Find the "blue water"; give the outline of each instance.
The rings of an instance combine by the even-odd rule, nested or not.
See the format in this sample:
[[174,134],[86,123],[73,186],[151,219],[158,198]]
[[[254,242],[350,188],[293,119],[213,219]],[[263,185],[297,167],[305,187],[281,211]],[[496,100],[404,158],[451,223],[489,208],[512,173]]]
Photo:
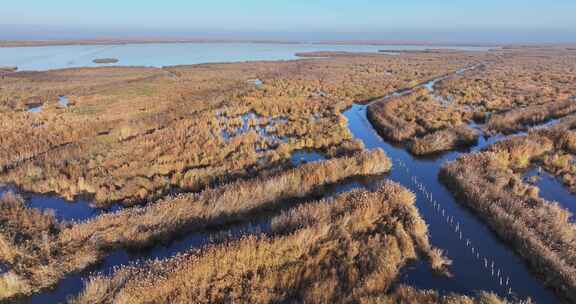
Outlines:
[[305,163],[322,161],[326,159],[325,155],[319,152],[311,150],[298,150],[293,152],[291,158],[291,162],[294,166],[298,166]]
[[65,96],[60,96],[58,102],[61,107],[67,108],[69,105],[69,99]]
[[[528,179],[533,176],[537,176],[539,177],[534,184],[536,186],[540,189],[539,196],[547,200],[557,202],[565,209],[569,210],[572,214],[576,214],[576,194],[570,192],[566,186],[557,178],[544,170],[539,171],[536,167],[525,174],[525,179]],[[572,221],[574,221],[575,217],[572,217]]]
[[45,211],[52,210],[58,220],[65,221],[81,221],[89,219],[102,213],[119,209],[121,205],[116,205],[110,209],[103,209],[93,208],[88,200],[80,199],[76,199],[73,201],[68,201],[54,194],[45,194],[29,193],[23,192],[14,187],[0,185],[0,197],[7,192],[12,192],[21,195],[27,203],[29,207]]
[[0,275],[8,271],[8,267],[4,264],[1,261],[0,263]]
[[[293,44],[237,43],[161,43],[157,44],[94,45],[0,48],[0,66],[17,66],[20,71],[57,69],[77,67],[114,66],[150,66],[157,67],[177,65],[224,62],[232,62],[266,60],[289,60],[299,58],[294,55],[300,52],[331,51],[362,52],[376,53],[380,50],[421,50],[431,48],[427,46],[394,45],[388,46],[364,45]],[[444,46],[435,48],[444,48],[474,51],[484,51],[490,48],[480,47]],[[120,62],[113,64],[97,64],[91,61],[99,58],[116,58]]]
[[36,106],[30,107],[27,111],[30,113],[40,113],[42,111],[43,107],[43,105],[41,104]]
[[[472,294],[480,290],[491,291],[505,297],[516,295],[524,298],[529,296],[538,303],[558,303],[556,296],[531,274],[523,260],[518,256],[491,231],[485,223],[462,204],[458,203],[454,197],[438,179],[439,170],[444,163],[462,156],[461,152],[449,152],[436,159],[426,159],[416,158],[402,148],[392,145],[381,138],[373,128],[366,115],[367,106],[355,105],[343,114],[348,118],[348,126],[355,137],[363,141],[366,148],[382,148],[394,162],[394,167],[390,174],[389,178],[412,190],[417,196],[416,205],[429,228],[431,244],[444,250],[453,263],[449,270],[455,275],[451,278],[438,277],[431,272],[427,263],[417,263],[404,271],[401,282],[425,289],[436,289],[445,294],[451,292]],[[493,141],[492,139],[484,139],[478,144],[483,146]],[[492,273],[492,262],[494,262],[494,273]],[[432,199],[426,196],[432,192]],[[488,267],[485,266],[485,258],[488,262]],[[435,206],[431,201],[439,203]],[[422,186],[426,191],[420,191]],[[500,269],[500,276],[496,275]],[[474,146],[472,150],[479,149]]]
[[241,224],[233,227],[226,231],[215,234],[214,231],[209,231],[193,233],[169,243],[156,246],[147,250],[137,251],[117,250],[106,257],[103,261],[84,271],[68,275],[53,288],[33,295],[27,298],[18,299],[15,303],[24,304],[32,304],[61,303],[72,297],[77,296],[83,289],[85,280],[92,275],[97,273],[105,275],[111,275],[118,266],[125,265],[132,265],[142,263],[149,260],[169,258],[179,253],[186,252],[191,249],[200,248],[209,244],[216,243],[220,240],[238,239],[243,236],[249,235],[258,234],[262,231],[269,231],[271,223],[268,219],[257,222]]

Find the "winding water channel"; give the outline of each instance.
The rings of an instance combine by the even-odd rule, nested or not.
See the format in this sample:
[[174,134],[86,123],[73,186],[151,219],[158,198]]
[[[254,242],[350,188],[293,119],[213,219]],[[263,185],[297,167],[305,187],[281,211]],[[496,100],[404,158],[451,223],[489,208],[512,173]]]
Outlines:
[[[408,268],[401,279],[402,282],[424,289],[436,289],[443,293],[453,292],[472,294],[480,290],[492,291],[503,297],[517,296],[522,298],[530,297],[538,303],[558,303],[556,296],[531,274],[522,259],[496,237],[494,233],[475,215],[456,201],[452,195],[439,181],[438,174],[441,167],[445,162],[453,160],[460,156],[463,152],[449,152],[435,159],[423,158],[416,158],[401,147],[395,146],[383,140],[369,122],[366,105],[354,105],[343,114],[348,118],[348,126],[355,137],[363,141],[367,149],[382,148],[393,161],[395,165],[388,178],[399,183],[415,192],[417,196],[417,205],[422,216],[428,225],[432,245],[441,248],[453,262],[450,269],[454,277],[447,278],[434,275],[425,263],[420,262]],[[475,150],[494,141],[493,140],[481,140]]]
[[[99,263],[80,272],[68,275],[53,288],[44,290],[28,297],[17,299],[14,303],[28,304],[62,303],[79,294],[84,286],[84,282],[93,274],[112,274],[117,267],[144,263],[149,260],[169,258],[188,251],[201,248],[210,244],[220,243],[226,240],[237,239],[245,235],[267,234],[271,232],[272,215],[279,214],[280,210],[272,212],[267,212],[247,222],[238,223],[186,234],[169,242],[158,244],[145,250],[133,251],[120,249],[111,253]],[[315,191],[313,195],[303,198],[294,198],[286,201],[286,208],[317,199],[330,197],[358,188],[370,189],[378,185],[376,181],[382,180],[384,176],[364,177],[360,176],[346,179],[338,183],[323,186]],[[304,157],[308,161],[317,161],[314,159]],[[0,264],[0,274],[4,266]]]

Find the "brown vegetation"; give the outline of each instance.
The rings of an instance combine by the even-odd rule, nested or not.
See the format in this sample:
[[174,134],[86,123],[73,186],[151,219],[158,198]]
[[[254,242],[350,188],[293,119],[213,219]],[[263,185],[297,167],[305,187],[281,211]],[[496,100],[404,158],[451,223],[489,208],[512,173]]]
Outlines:
[[451,99],[453,103],[469,107],[475,112],[478,117],[488,117],[489,113],[493,113],[487,124],[487,130],[493,133],[501,132],[510,133],[521,130],[525,130],[531,125],[540,123],[572,113],[576,110],[574,103],[570,102],[570,98],[576,95],[576,52],[560,48],[524,48],[516,49],[512,52],[503,52],[496,57],[483,68],[472,71],[461,76],[448,79],[439,84],[438,89],[440,97]]
[[423,88],[419,88],[414,93],[403,96],[393,97],[387,100],[378,101],[370,105],[368,109],[369,118],[386,139],[396,142],[403,142],[435,131],[462,125],[465,121],[462,119],[463,113],[454,112],[458,109],[448,109],[437,103],[428,95],[428,91]]
[[[9,193],[0,198],[0,261],[9,265],[13,271],[3,275],[5,276],[0,282],[0,297],[9,290],[30,288],[29,283],[19,277],[14,273],[20,273],[24,272],[28,269],[37,267],[38,261],[44,261],[49,259],[54,255],[59,253],[54,251],[51,243],[58,233],[61,225],[55,220],[53,214],[45,213],[35,209],[28,208],[22,199],[10,193]],[[34,259],[27,258],[29,255],[33,255]],[[15,244],[20,244],[17,246],[12,246]]]
[[[293,302],[318,303],[359,303],[381,302],[388,298],[387,294],[401,267],[410,261],[431,250],[427,237],[427,228],[414,205],[414,195],[397,184],[386,182],[376,192],[352,191],[329,200],[324,200],[287,211],[273,220],[271,237],[250,237],[223,245],[218,245],[163,261],[152,262],[142,267],[126,267],[119,269],[112,277],[94,276],[75,303],[187,303],[191,301],[198,303],[231,302],[248,303]],[[410,290],[400,289],[399,296],[418,294]]]
[[15,66],[0,66],[0,76],[3,73],[14,72],[18,70],[19,69]]
[[576,115],[571,115],[562,119],[556,124],[546,130],[542,130],[538,133],[551,139],[554,143],[554,149],[548,153],[537,159],[537,164],[562,181],[571,192],[576,193]]
[[576,227],[571,221],[572,214],[557,203],[547,201],[539,197],[537,188],[523,182],[521,174],[530,166],[555,156],[560,140],[566,131],[565,126],[560,126],[547,130],[534,131],[527,136],[517,137],[494,145],[484,152],[464,156],[444,167],[441,172],[441,177],[452,191],[463,199],[466,204],[474,210],[505,240],[522,256],[528,261],[533,270],[545,279],[545,283],[571,302],[576,301]]
[[547,104],[530,106],[524,108],[514,109],[504,113],[493,115],[489,120],[486,127],[490,132],[495,133],[499,132],[506,134],[528,130],[528,128],[534,125],[546,122],[547,120],[560,118],[576,112],[576,102],[571,99],[559,102],[552,102]]
[[[23,200],[10,194],[0,201],[0,262],[10,270],[0,275],[0,298],[6,299],[48,288],[70,273],[82,270],[106,257],[112,250],[148,246],[175,239],[179,235],[250,220],[266,211],[285,212],[273,219],[271,234],[233,241],[141,267],[124,267],[110,277],[94,277],[77,302],[163,302],[216,301],[251,302],[286,301],[373,303],[499,303],[492,294],[483,294],[474,299],[457,295],[442,297],[433,291],[422,291],[392,284],[402,266],[423,255],[437,272],[446,272],[449,263],[439,250],[428,245],[426,226],[418,215],[410,192],[390,182],[374,192],[356,191],[331,199],[290,207],[321,194],[322,187],[358,175],[382,174],[392,166],[382,151],[362,152],[362,144],[354,140],[341,113],[354,102],[377,100],[369,106],[369,118],[387,139],[408,144],[413,154],[430,154],[472,144],[479,135],[466,124],[487,119],[488,131],[510,132],[574,112],[574,54],[566,50],[515,50],[485,53],[437,52],[405,53],[401,55],[330,53],[323,58],[296,61],[198,65],[161,68],[104,68],[6,73],[0,82],[0,181],[34,192],[55,193],[69,199],[85,194],[92,195],[96,206],[106,207],[117,202],[133,207],[78,223],[60,223],[52,215],[27,207]],[[576,189],[574,154],[576,150],[575,119],[564,119],[561,125],[493,146],[489,151],[463,158],[443,169],[443,178],[506,239],[570,299],[575,299],[574,228],[568,221],[570,213],[538,197],[537,189],[523,183],[518,174],[532,164],[539,164]],[[320,150],[332,160],[293,168],[289,162],[292,152],[303,149]],[[431,79],[448,74],[452,76],[437,84],[433,93],[421,86],[405,95],[378,101],[381,96],[415,87]],[[27,113],[30,104],[43,104],[41,113]],[[58,106],[59,96],[69,97],[69,107]],[[477,69],[452,75],[454,71],[472,66]]]
[[[36,210],[25,208],[20,204],[17,208],[6,209],[2,226],[33,227],[24,229],[35,232],[34,237],[22,238],[11,237],[10,231],[21,229],[10,229],[0,249],[1,257],[12,271],[0,277],[0,284],[7,285],[13,280],[27,283],[0,290],[0,299],[36,291],[53,285],[68,273],[81,270],[105,257],[108,252],[117,248],[150,246],[158,241],[172,240],[180,234],[247,220],[250,216],[267,209],[283,209],[291,200],[309,196],[320,190],[323,185],[334,183],[355,175],[382,174],[390,169],[391,163],[381,150],[370,152],[361,152],[354,156],[335,159],[319,163],[312,163],[273,175],[245,181],[240,181],[218,188],[206,190],[198,194],[184,194],[174,197],[170,197],[144,207],[127,209],[113,213],[105,214],[86,222],[67,225],[55,224],[51,234],[46,235],[45,222],[54,223],[53,217],[38,222],[39,228],[33,229],[36,223],[29,220],[40,216]],[[43,250],[32,250],[41,246]],[[36,236],[42,230],[42,237]]]
[[555,149],[541,158],[538,163],[540,165],[549,172],[561,180],[568,188],[571,192],[576,193],[576,114],[563,119],[556,125],[552,129],[547,135],[552,137],[555,143]]
[[527,130],[531,126],[553,119],[563,117],[576,112],[576,103],[573,98],[576,94],[576,63],[576,53],[564,49],[551,48],[547,49],[524,49],[511,52],[491,52],[480,65],[460,73],[456,73],[436,83],[432,92],[422,87],[402,95],[376,101],[369,107],[369,117],[382,135],[389,140],[406,143],[414,154],[428,154],[456,148],[474,143],[474,134],[464,126],[472,121],[488,121],[484,127],[488,133],[510,133]]
[[[353,139],[340,112],[353,102],[369,100],[443,74],[465,65],[477,55],[459,54],[427,54],[390,56],[377,55],[351,55],[320,59],[284,62],[269,62],[183,66],[164,68],[114,68],[72,69],[41,72],[23,72],[10,74],[0,81],[0,181],[15,184],[25,190],[43,193],[53,192],[68,199],[85,194],[93,196],[97,206],[107,206],[118,201],[128,205],[153,201],[173,191],[199,191],[208,186],[240,178],[252,177],[263,171],[285,165],[292,151],[299,149],[319,149],[331,155],[345,154],[360,149]],[[283,118],[288,122],[274,132],[287,140],[274,144],[253,131],[228,140],[223,139],[222,131],[229,127],[225,121],[252,111],[268,120]],[[44,103],[41,113],[27,113],[28,104]],[[58,96],[68,96],[71,105],[66,108],[58,107]],[[265,82],[257,87],[246,82],[258,78]]]
[[425,155],[454,149],[454,148],[471,146],[477,142],[479,135],[477,131],[465,125],[460,125],[462,126],[442,130],[431,133],[419,138],[414,139],[410,147],[411,152],[416,155]]
[[430,154],[465,146],[475,143],[478,137],[477,132],[466,125],[472,118],[472,114],[456,107],[443,105],[430,96],[428,90],[420,88],[412,93],[402,96],[393,97],[387,100],[377,101],[368,107],[368,117],[382,136],[389,140],[396,142],[403,142],[408,144],[412,153],[421,155]]

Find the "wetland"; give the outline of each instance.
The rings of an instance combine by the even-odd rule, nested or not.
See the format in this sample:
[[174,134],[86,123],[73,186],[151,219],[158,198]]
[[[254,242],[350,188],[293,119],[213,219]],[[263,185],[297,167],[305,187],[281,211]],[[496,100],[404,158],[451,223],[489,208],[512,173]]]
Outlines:
[[[491,51],[466,49],[436,50],[390,48],[395,53],[379,52],[383,46],[293,46],[265,58],[258,57],[260,45],[242,62],[214,63],[208,58],[201,62],[137,62],[132,66],[75,67],[30,60],[30,70],[4,73],[0,85],[0,296],[7,303],[154,303],[221,302],[470,303],[570,303],[576,300],[575,251],[576,230],[572,214],[576,205],[576,102],[576,52],[559,46],[495,49]],[[109,48],[97,52],[98,58],[121,58],[121,64],[133,65]],[[46,48],[86,48],[84,58],[93,58],[96,46],[51,46]],[[294,54],[310,51],[295,61]]]

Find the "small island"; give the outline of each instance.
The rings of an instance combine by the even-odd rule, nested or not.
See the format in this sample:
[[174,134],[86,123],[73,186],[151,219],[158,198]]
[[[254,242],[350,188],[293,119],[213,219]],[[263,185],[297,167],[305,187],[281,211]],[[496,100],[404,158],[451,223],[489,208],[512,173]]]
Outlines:
[[426,48],[426,49],[419,50],[421,49],[409,50],[402,50],[384,49],[377,51],[380,53],[398,54],[401,53],[412,54],[433,53],[455,53],[460,52],[456,49],[442,48]]
[[0,66],[0,72],[16,72],[18,69],[18,67],[14,66]]
[[93,62],[97,64],[107,64],[118,63],[119,61],[118,59],[114,58],[101,58],[99,59],[94,59]]

